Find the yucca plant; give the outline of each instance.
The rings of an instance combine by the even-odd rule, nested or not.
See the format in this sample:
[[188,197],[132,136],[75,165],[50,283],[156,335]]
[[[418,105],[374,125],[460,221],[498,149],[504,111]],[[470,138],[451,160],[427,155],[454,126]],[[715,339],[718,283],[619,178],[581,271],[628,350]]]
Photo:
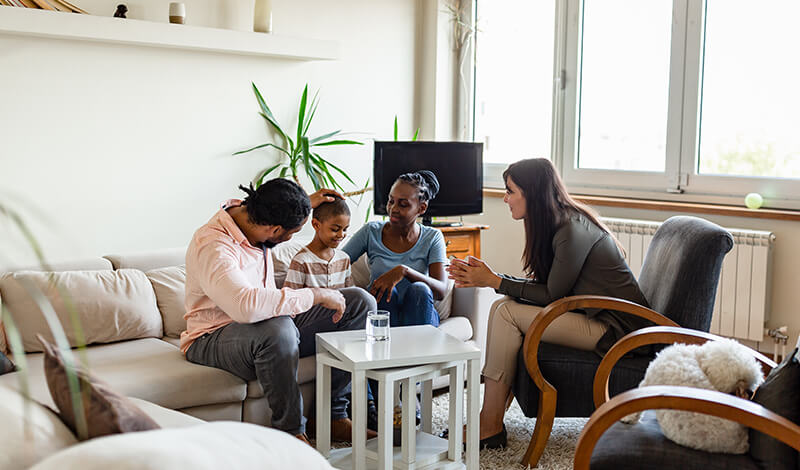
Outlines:
[[343,178],[355,186],[355,183],[347,173],[320,155],[317,150],[320,147],[344,145],[363,145],[363,143],[355,140],[341,139],[341,129],[313,137],[308,136],[309,129],[319,103],[319,92],[317,91],[309,103],[308,98],[308,84],[305,85],[300,102],[296,130],[292,135],[280,125],[256,85],[252,82],[252,87],[260,109],[260,114],[272,129],[278,133],[282,142],[278,144],[271,142],[264,143],[248,149],[235,152],[235,156],[263,148],[274,148],[280,152],[280,159],[278,163],[263,170],[255,180],[255,187],[260,186],[274,171],[280,177],[291,177],[300,185],[299,175],[304,172],[313,184],[315,190],[325,187],[345,191],[338,178]]
[[[67,337],[55,311],[44,293],[34,283],[22,282],[24,287],[42,313],[64,360],[67,381],[75,417],[76,430],[80,441],[88,438],[88,429],[84,405],[88,397],[86,394],[89,390],[81,390],[75,368],[76,363]],[[0,300],[0,323],[4,326],[9,346],[17,368],[20,392],[24,398],[24,415],[29,416],[30,394],[25,353],[20,333],[17,329],[12,316],[4,301]],[[33,233],[20,215],[8,206],[0,203],[0,218],[10,222],[12,228],[20,232],[28,246],[33,252],[40,266],[46,270],[50,270],[42,249]],[[85,342],[77,313],[67,292],[57,287],[51,279],[51,285],[58,289],[60,298],[64,300],[81,353],[85,351]],[[28,419],[25,419],[25,432],[28,433]]]

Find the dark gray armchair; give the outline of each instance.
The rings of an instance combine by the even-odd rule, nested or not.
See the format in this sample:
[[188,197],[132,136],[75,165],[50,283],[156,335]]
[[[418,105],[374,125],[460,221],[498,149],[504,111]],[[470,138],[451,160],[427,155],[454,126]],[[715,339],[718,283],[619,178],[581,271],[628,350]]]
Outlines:
[[[716,335],[681,328],[663,327],[649,327],[630,333],[616,343],[605,356],[595,377],[595,394],[598,407],[583,430],[576,449],[574,468],[582,470],[622,470],[648,468],[694,470],[727,470],[731,469],[774,470],[778,467],[772,462],[759,463],[758,457],[747,453],[738,455],[706,452],[682,446],[667,439],[662,433],[654,412],[649,410],[670,409],[699,412],[735,421],[773,438],[796,450],[800,450],[800,426],[760,404],[716,391],[676,386],[649,386],[627,391],[609,399],[606,393],[608,378],[618,359],[637,347],[655,344],[701,344],[719,339]],[[749,350],[767,373],[777,366],[772,360],[753,350]],[[641,420],[634,424],[623,424],[618,421],[629,413],[644,411]],[[789,468],[796,469],[796,456]],[[793,380],[789,389],[795,390],[797,385]],[[786,399],[797,398],[789,394]]]
[[[708,332],[723,258],[733,248],[733,237],[724,229],[699,217],[675,216],[665,221],[656,232],[646,254],[639,280],[640,287],[650,305],[649,309],[627,301],[599,296],[579,296],[563,298],[547,306],[531,325],[519,354],[519,365],[512,390],[525,415],[537,418],[531,442],[522,461],[523,465],[536,466],[548,440],[555,417],[589,417],[595,409],[593,398],[593,379],[602,358],[594,352],[583,351],[541,342],[542,333],[553,320],[567,311],[586,308],[605,308],[647,318],[655,324],[665,326],[679,326]],[[608,387],[611,396],[638,386],[653,355],[645,353],[622,358],[615,366]]]

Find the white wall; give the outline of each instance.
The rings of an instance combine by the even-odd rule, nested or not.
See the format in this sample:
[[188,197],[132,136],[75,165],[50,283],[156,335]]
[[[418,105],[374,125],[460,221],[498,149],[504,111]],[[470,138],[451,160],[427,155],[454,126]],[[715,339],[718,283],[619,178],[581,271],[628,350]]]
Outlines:
[[[393,117],[398,114],[400,129],[415,129],[418,102],[415,98],[415,53],[419,24],[418,2],[391,0],[294,0],[273,2],[274,32],[279,34],[340,41],[340,60],[306,62],[179,50],[57,40],[0,34],[0,68],[3,78],[0,88],[0,201],[22,212],[43,244],[50,261],[186,245],[194,230],[210,217],[223,199],[243,195],[236,187],[273,162],[274,153],[262,152],[233,157],[231,153],[266,141],[265,128],[249,85],[254,80],[281,122],[291,127],[304,83],[320,89],[321,102],[312,129],[312,135],[338,129],[357,131],[367,146],[332,148],[324,153],[363,183],[371,174],[372,138],[391,138]],[[0,264],[30,264],[33,259],[16,236],[0,221]],[[187,1],[187,24],[217,26],[220,1]],[[166,2],[142,0],[129,2],[129,17],[166,21]],[[108,2],[75,0],[91,11],[110,8]],[[354,226],[362,221],[366,202],[353,215]]]
[[[724,227],[772,231],[777,236],[773,248],[773,265],[771,293],[771,317],[767,324],[771,328],[785,325],[789,326],[789,341],[787,351],[791,350],[800,333],[800,260],[800,223],[787,221],[697,214],[688,214],[702,217]],[[499,197],[484,198],[484,214],[467,218],[470,221],[489,224],[491,229],[483,231],[481,243],[483,257],[495,271],[521,275],[521,254],[524,247],[524,229],[521,222],[512,220],[507,207]],[[603,216],[660,221],[679,214],[674,212],[631,209],[598,206],[594,208]],[[759,345],[759,349],[771,352],[773,346],[771,338]]]

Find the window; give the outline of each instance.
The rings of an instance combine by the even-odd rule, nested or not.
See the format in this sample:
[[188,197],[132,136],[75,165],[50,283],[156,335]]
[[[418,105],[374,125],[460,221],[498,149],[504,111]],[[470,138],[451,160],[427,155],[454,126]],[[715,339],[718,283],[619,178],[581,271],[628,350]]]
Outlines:
[[486,165],[486,179],[502,186],[501,175],[507,164],[528,157],[549,157],[551,153],[555,0],[533,2],[529,0],[502,1],[485,0],[477,2],[477,27],[476,50],[474,140],[484,143],[484,161]]
[[[795,60],[797,41],[794,22],[800,13],[800,3],[795,0],[648,0],[565,0],[561,2],[520,2],[511,8],[508,3],[483,0],[478,5],[480,33],[477,40],[475,138],[487,142],[487,176],[492,163],[543,154],[542,146],[552,147],[551,155],[573,193],[611,195],[670,200],[740,204],[747,192],[760,192],[770,207],[800,208],[800,82],[800,61]],[[542,32],[548,10],[556,17],[549,30],[553,35],[554,63],[548,72]],[[552,113],[542,117],[546,88],[551,87]],[[514,64],[503,63],[501,50],[513,50]]]

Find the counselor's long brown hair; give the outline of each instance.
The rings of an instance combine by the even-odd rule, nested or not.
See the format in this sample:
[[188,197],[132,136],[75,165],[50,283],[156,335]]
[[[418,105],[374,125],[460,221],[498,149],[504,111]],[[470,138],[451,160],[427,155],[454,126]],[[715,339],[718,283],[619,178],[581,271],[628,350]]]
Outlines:
[[[546,282],[554,259],[552,242],[555,232],[575,213],[581,213],[593,223],[614,238],[608,228],[601,222],[597,213],[589,207],[576,201],[569,195],[563,182],[550,160],[542,158],[534,158],[521,160],[510,165],[503,173],[503,180],[507,182],[509,178],[520,188],[526,204],[526,215],[524,219],[526,242],[522,258],[526,273],[540,282]],[[614,237],[617,247],[622,251],[622,247]]]

